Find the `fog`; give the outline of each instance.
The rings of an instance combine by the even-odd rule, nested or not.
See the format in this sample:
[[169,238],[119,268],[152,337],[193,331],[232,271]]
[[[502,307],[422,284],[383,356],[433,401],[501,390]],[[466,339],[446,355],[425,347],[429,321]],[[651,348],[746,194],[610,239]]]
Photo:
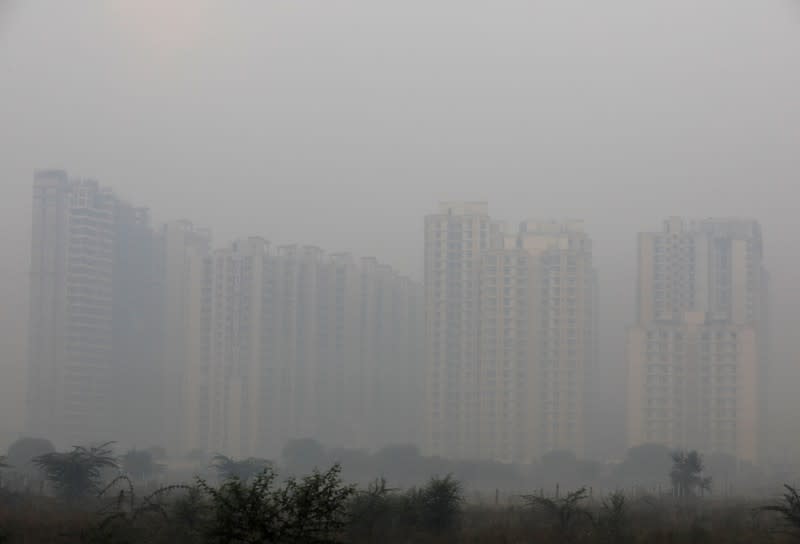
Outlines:
[[781,458],[800,453],[798,342],[797,325],[800,216],[796,213],[800,175],[800,4],[790,0],[516,1],[494,3],[463,1],[377,3],[364,1],[240,2],[117,0],[106,2],[32,2],[0,0],[0,280],[0,438],[4,446],[24,433],[27,292],[33,171],[42,168],[63,168],[75,176],[95,178],[135,204],[150,207],[156,223],[185,218],[213,230],[215,247],[242,236],[259,235],[277,244],[299,243],[376,258],[421,281],[424,215],[435,211],[439,200],[487,200],[493,219],[533,218],[582,218],[592,239],[599,278],[600,341],[588,451],[596,459],[622,458],[625,448],[625,328],[634,321],[636,232],[658,229],[664,217],[754,216],[762,223],[771,288],[770,453]]

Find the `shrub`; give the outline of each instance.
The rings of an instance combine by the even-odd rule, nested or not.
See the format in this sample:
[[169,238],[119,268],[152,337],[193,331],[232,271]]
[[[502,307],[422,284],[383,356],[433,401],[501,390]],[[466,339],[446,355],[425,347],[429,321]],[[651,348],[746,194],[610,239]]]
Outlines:
[[235,543],[256,544],[271,542],[290,544],[323,544],[333,542],[345,526],[347,502],[355,491],[353,487],[343,485],[340,478],[340,467],[336,465],[324,473],[317,471],[299,481],[291,477],[281,486],[275,486],[276,472],[269,466],[254,477],[251,484],[236,478],[227,481],[218,489],[211,487],[204,480],[199,480],[199,487],[209,495],[213,512],[208,534],[212,541],[221,544]]

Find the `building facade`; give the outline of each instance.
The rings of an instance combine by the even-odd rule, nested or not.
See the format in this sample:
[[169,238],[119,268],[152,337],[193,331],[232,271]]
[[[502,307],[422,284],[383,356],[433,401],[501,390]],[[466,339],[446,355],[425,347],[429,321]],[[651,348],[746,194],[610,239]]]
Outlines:
[[70,179],[64,171],[39,171],[34,176],[31,257],[27,428],[29,432],[52,439],[58,444],[69,445],[116,439],[121,433],[135,439],[146,434],[148,408],[132,410],[133,403],[147,402],[152,393],[148,373],[156,365],[159,342],[153,291],[157,278],[149,220],[146,210],[131,206],[95,181]]
[[162,434],[159,442],[173,455],[184,454],[208,442],[208,348],[209,309],[211,233],[207,230],[196,227],[187,221],[174,221],[163,226],[157,241],[162,278],[161,319],[163,338],[161,362],[162,386],[159,396],[163,399]]
[[358,262],[348,254],[327,254],[313,246],[288,245],[272,250],[263,239],[251,238],[214,252],[209,269],[208,338],[208,441],[198,446],[208,451],[224,451],[236,456],[277,456],[288,440],[311,437],[333,447],[374,449],[393,442],[418,442],[421,390],[422,305],[419,285],[369,257]]
[[637,323],[628,332],[628,430],[630,446],[650,442],[662,443],[677,448],[690,448],[709,453],[725,453],[753,462],[758,461],[766,406],[764,390],[767,356],[767,276],[763,266],[762,238],[758,222],[747,219],[709,219],[688,222],[678,218],[665,220],[662,231],[639,234],[638,253]]
[[72,180],[62,171],[41,171],[34,176],[31,260],[28,432],[54,440],[61,447],[116,439],[124,447],[164,446],[171,455],[182,456],[194,450],[243,457],[254,456],[277,457],[288,439],[315,438],[332,447],[373,449],[392,443],[419,443],[423,409],[424,310],[421,285],[372,258],[356,259],[347,254],[328,254],[313,246],[289,245],[274,248],[261,237],[246,238],[213,250],[210,233],[185,221],[173,222],[154,232],[147,210],[132,206],[95,181]]
[[448,202],[440,204],[438,212],[425,217],[424,252],[424,272],[426,327],[426,393],[427,399],[426,422],[426,447],[430,454],[453,458],[477,458],[479,454],[478,420],[480,400],[478,396],[480,293],[480,270],[483,254],[492,247],[496,228],[488,214],[488,204],[481,202]]
[[526,221],[515,227],[492,221],[484,203],[443,203],[438,214],[427,216],[425,245],[427,362],[427,445],[430,453],[449,457],[487,459],[509,462],[530,462],[548,451],[568,450],[580,455],[584,452],[585,406],[589,376],[596,350],[595,309],[596,278],[592,262],[592,243],[580,222]]

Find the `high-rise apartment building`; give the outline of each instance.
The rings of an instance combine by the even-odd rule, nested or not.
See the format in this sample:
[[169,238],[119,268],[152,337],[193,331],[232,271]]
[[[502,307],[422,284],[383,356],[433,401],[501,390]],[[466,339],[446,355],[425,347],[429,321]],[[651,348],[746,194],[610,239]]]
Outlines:
[[480,417],[480,457],[511,462],[530,462],[547,451],[568,450],[580,455],[584,452],[585,412],[587,385],[595,351],[595,274],[592,263],[591,242],[580,222],[554,222],[528,221],[513,230],[504,230],[497,237],[493,248],[484,254],[481,268],[480,369],[479,377]]
[[427,410],[426,417],[426,443],[429,453],[446,457],[475,458],[479,456],[478,435],[479,400],[478,393],[480,270],[483,253],[491,248],[495,228],[488,214],[488,204],[483,202],[448,202],[440,204],[438,213],[425,217],[424,249],[425,255],[424,285],[425,289],[427,374],[426,379]]
[[663,231],[640,233],[638,244],[637,324],[629,329],[628,340],[628,429],[630,446],[654,441],[678,448],[690,448],[709,453],[725,453],[753,462],[758,460],[765,409],[764,380],[767,355],[766,344],[766,274],[762,265],[763,253],[760,227],[756,221],[747,219],[710,219],[687,222],[677,217],[664,221]]
[[173,222],[154,233],[147,210],[134,207],[94,181],[72,180],[62,171],[42,171],[35,175],[30,305],[29,432],[53,439],[62,446],[117,439],[125,446],[164,445],[173,456],[193,451],[222,452],[235,457],[277,456],[289,439],[315,437],[330,446],[372,448],[399,442],[418,442],[424,381],[421,375],[424,326],[421,286],[371,257],[358,260],[347,254],[327,255],[317,247],[290,245],[273,248],[263,239],[253,236],[212,251],[210,234],[186,221]]
[[163,277],[156,235],[151,227],[149,210],[135,207],[118,199],[116,206],[112,303],[112,366],[113,402],[111,408],[113,427],[113,439],[132,445],[154,444],[157,439],[162,416],[165,411],[162,376],[163,323],[161,318],[163,303],[162,297]]
[[485,204],[445,204],[441,206],[440,213],[426,218],[427,395],[428,447],[433,454],[454,457],[491,459],[509,462],[528,462],[549,451],[566,449],[581,455],[584,449],[585,411],[588,378],[595,352],[595,281],[591,242],[580,222],[524,222],[515,228],[491,221]]
[[137,437],[145,426],[146,410],[133,414],[130,405],[147,397],[149,380],[143,374],[155,364],[157,340],[151,336],[157,333],[152,320],[155,301],[150,290],[156,280],[151,234],[146,211],[130,206],[93,180],[70,180],[64,171],[39,171],[34,177],[31,258],[28,387],[28,431],[66,445],[116,438],[115,433],[123,432]]
[[419,286],[371,258],[358,263],[348,254],[326,255],[321,249],[309,246],[288,245],[272,251],[264,240],[252,238],[214,252],[209,269],[208,338],[208,442],[200,446],[209,451],[224,451],[237,456],[261,455],[276,456],[289,439],[314,437],[331,446],[374,448],[396,441],[415,440],[421,385],[419,362],[422,326]]
[[163,226],[158,239],[159,259],[162,281],[161,325],[164,329],[161,360],[161,389],[158,394],[163,400],[163,435],[159,441],[170,453],[181,455],[207,442],[208,411],[208,323],[210,298],[209,293],[211,235],[209,231],[197,228],[188,221],[174,221]]

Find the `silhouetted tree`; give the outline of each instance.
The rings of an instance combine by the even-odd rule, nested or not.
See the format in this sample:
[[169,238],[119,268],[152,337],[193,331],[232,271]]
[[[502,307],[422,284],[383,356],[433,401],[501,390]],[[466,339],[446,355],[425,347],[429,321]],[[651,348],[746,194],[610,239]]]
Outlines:
[[34,464],[42,470],[46,478],[62,498],[73,500],[86,498],[100,490],[102,469],[107,468],[118,468],[117,460],[113,457],[111,446],[113,442],[94,447],[87,447],[75,446],[71,452],[52,452],[40,455],[34,459]]
[[786,491],[783,495],[782,502],[763,507],[762,510],[776,512],[781,515],[788,531],[794,534],[800,540],[800,493],[795,487],[785,484],[784,487]]
[[212,466],[217,472],[220,478],[224,480],[238,479],[244,482],[248,481],[256,475],[272,465],[269,460],[262,459],[253,457],[241,460],[236,460],[224,455],[218,454],[213,457]]
[[461,483],[450,475],[443,477],[432,477],[427,485],[417,494],[418,505],[420,510],[419,519],[424,528],[437,534],[454,529],[458,524],[464,499]]
[[153,456],[149,450],[143,450],[131,449],[122,456],[122,467],[132,479],[139,481],[145,480],[165,470],[165,465],[156,463]]
[[348,509],[350,522],[348,528],[348,532],[352,541],[372,543],[384,539],[391,522],[393,511],[393,490],[389,489],[385,479],[379,478],[370,483],[365,490],[358,492],[351,501]]
[[528,506],[543,513],[550,522],[551,528],[557,537],[559,542],[571,542],[576,538],[578,529],[583,522],[591,521],[591,515],[581,504],[588,496],[587,488],[581,488],[576,491],[569,493],[563,498],[551,498],[533,494],[529,495],[523,495],[523,499]]
[[625,495],[621,491],[617,491],[604,498],[597,516],[595,524],[598,539],[601,543],[616,544],[623,544],[627,542],[631,542],[633,537],[629,525],[629,515]]
[[343,485],[340,478],[340,467],[336,465],[326,472],[316,471],[299,481],[291,477],[280,487],[275,486],[276,472],[270,467],[257,474],[249,484],[239,479],[228,480],[218,490],[209,486],[201,479],[198,486],[210,496],[213,513],[209,534],[212,541],[221,544],[235,543],[250,544],[274,543],[297,544],[325,544],[333,542],[346,524],[346,510],[348,501],[355,491],[352,486]]
[[673,465],[670,473],[670,477],[676,496],[683,498],[689,497],[694,495],[696,490],[702,492],[711,489],[711,478],[703,476],[704,465],[702,455],[694,450],[689,452],[683,451],[676,451],[671,454]]
[[[183,535],[186,542],[200,542],[211,508],[206,496],[199,487],[190,487],[185,494],[178,496],[169,507],[170,529],[177,535]],[[171,542],[177,539],[170,539]]]

